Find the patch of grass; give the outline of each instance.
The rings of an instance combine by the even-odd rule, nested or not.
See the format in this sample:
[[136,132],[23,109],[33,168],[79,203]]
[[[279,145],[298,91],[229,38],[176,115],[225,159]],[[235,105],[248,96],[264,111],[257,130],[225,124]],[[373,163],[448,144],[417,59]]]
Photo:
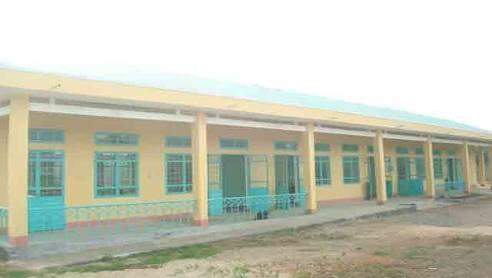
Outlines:
[[391,255],[388,252],[380,250],[377,250],[373,252],[374,257],[375,256],[379,256],[384,257]]
[[414,247],[407,250],[403,253],[404,257],[404,258],[414,260],[418,259],[422,259],[427,258],[430,254],[431,248],[429,247],[419,246],[421,247]]
[[127,269],[138,269],[158,267],[170,261],[186,259],[200,259],[209,257],[217,254],[222,251],[217,245],[199,244],[189,246],[155,251],[137,254],[126,257],[118,258],[107,256],[103,257],[100,261],[84,265],[64,267],[46,269],[45,272],[59,274],[70,272],[82,273],[86,272],[119,271]]
[[36,273],[31,271],[15,269],[8,267],[0,265],[0,277],[18,278],[22,278],[35,276]]
[[242,265],[237,265],[239,266],[235,266],[232,271],[233,277],[238,278],[242,278],[246,277],[246,276],[250,271],[246,266]]
[[456,236],[446,241],[447,244],[453,246],[454,246],[475,245],[481,241],[481,237],[478,235],[475,235],[471,236]]

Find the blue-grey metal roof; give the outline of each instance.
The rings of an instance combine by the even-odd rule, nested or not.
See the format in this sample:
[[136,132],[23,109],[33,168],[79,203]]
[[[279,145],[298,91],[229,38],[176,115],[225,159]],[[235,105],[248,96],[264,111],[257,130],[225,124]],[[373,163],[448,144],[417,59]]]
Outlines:
[[243,85],[235,83],[219,81],[186,75],[155,73],[131,69],[123,69],[119,68],[110,70],[71,68],[43,68],[19,66],[0,64],[0,67],[10,69],[53,74],[94,80],[109,81],[132,85],[158,88],[162,89],[197,93],[218,96],[230,97],[261,102],[288,105],[350,113],[381,118],[452,128],[480,132],[489,132],[482,129],[450,120],[417,114],[399,110],[378,107],[332,99],[326,97],[303,94],[294,91],[274,89],[253,85]]

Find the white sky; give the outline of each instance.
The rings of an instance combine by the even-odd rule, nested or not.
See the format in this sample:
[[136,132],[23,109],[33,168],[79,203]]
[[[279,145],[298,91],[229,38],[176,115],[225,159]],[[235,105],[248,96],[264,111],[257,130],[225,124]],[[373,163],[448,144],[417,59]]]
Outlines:
[[0,0],[0,63],[54,67],[113,68],[131,66],[165,72],[189,74],[221,80],[285,89],[292,89],[308,93],[442,117],[492,130],[492,1],[440,1],[424,0],[402,1],[390,0],[330,1],[133,1],[131,5],[123,1],[14,1]]

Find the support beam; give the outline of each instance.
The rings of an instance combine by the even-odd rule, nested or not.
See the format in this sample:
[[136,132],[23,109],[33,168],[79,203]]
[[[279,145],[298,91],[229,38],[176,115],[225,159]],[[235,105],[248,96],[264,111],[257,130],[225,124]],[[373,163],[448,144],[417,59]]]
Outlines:
[[69,105],[38,103],[31,103],[30,108],[31,111],[71,115],[78,115],[100,117],[105,117],[129,119],[152,120],[159,121],[182,122],[190,123],[194,121],[193,116],[182,115],[151,112],[134,111],[117,109],[101,108]]
[[485,149],[481,147],[479,149],[479,174],[478,181],[480,185],[485,185],[487,180],[486,175],[485,155]]
[[435,185],[434,168],[433,147],[432,137],[428,136],[427,140],[424,144],[425,167],[426,173],[426,190],[425,188],[426,197],[433,198],[435,197]]
[[463,150],[462,154],[463,160],[463,175],[465,186],[465,191],[467,194],[471,194],[472,186],[472,180],[471,161],[470,156],[469,143],[465,141],[463,145]]
[[8,208],[8,233],[9,241],[12,245],[17,246],[27,245],[28,239],[28,208],[27,204],[28,192],[28,154],[29,150],[28,141],[29,117],[29,99],[28,95],[17,95],[11,99],[10,108],[8,138],[7,166]]
[[198,112],[195,121],[192,125],[192,133],[193,167],[193,189],[196,201],[196,206],[194,218],[194,224],[198,226],[208,226],[208,184],[207,149],[207,130],[206,115],[202,112]]
[[317,209],[316,185],[315,168],[315,128],[314,123],[308,123],[306,130],[302,135],[302,159],[304,175],[305,183],[306,188],[308,193],[307,206],[307,213],[316,213]]
[[383,134],[381,130],[376,131],[375,144],[374,143],[375,148],[374,152],[375,160],[376,184],[377,204],[382,205],[387,202],[386,179],[385,166],[384,159],[385,161],[384,150],[384,143]]

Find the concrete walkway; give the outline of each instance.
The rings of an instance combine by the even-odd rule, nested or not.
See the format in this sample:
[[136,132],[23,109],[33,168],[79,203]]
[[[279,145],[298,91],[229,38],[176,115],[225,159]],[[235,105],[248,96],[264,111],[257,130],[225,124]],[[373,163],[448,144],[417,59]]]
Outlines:
[[[221,240],[265,233],[288,229],[328,223],[339,223],[351,220],[413,212],[419,210],[456,205],[464,200],[436,200],[421,198],[395,198],[390,200],[383,206],[377,206],[374,201],[367,201],[349,204],[338,204],[320,208],[319,212],[315,214],[246,222],[217,225],[212,225],[206,228],[193,227],[181,232],[157,235],[150,238],[143,236],[141,241],[137,241],[127,244],[112,244],[88,250],[76,250],[59,249],[47,245],[36,248],[28,248],[24,250],[16,250],[8,264],[29,269],[38,269],[53,266],[69,265],[94,261],[106,256],[124,256],[136,253],[200,243],[207,243]],[[465,199],[467,202],[480,199],[492,197],[488,194],[483,196]],[[116,233],[114,237],[120,237]]]

